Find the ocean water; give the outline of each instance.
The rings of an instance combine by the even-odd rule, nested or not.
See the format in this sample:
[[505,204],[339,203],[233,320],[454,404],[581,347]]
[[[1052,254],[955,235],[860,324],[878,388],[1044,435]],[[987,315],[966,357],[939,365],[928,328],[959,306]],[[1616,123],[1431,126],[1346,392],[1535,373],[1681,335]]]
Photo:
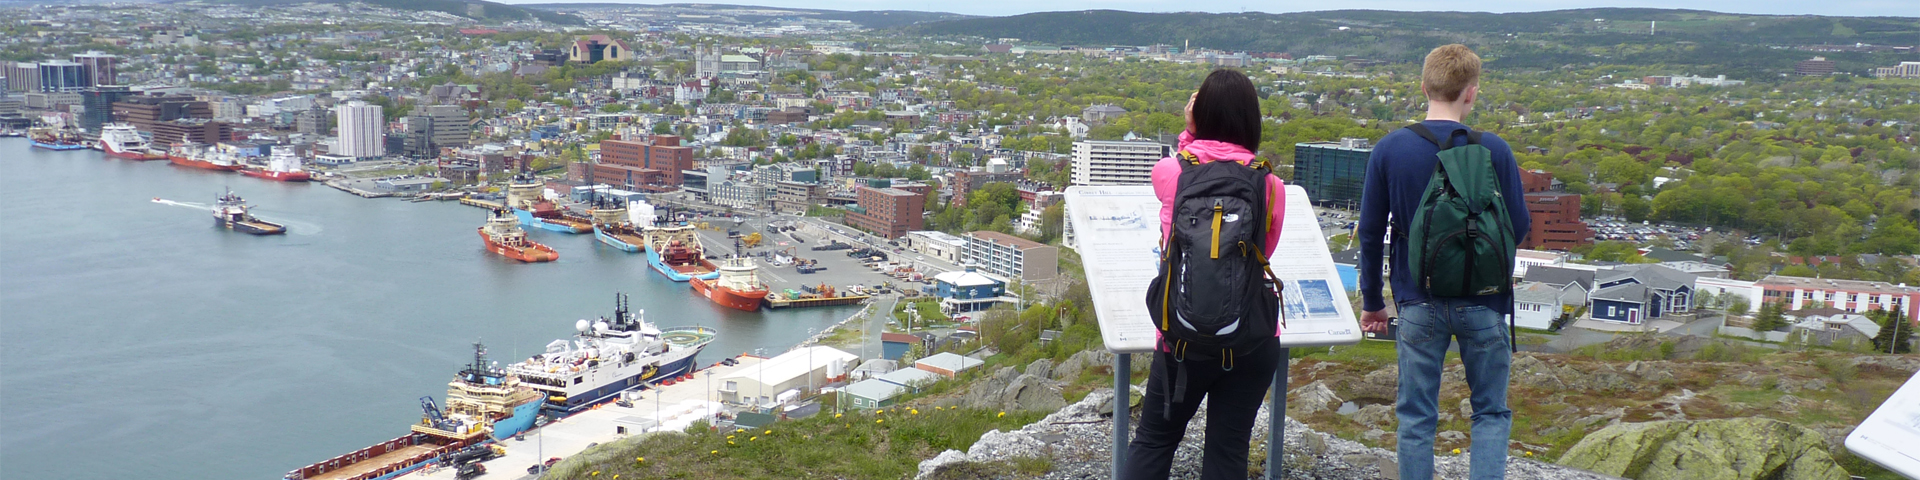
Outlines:
[[[404,434],[420,417],[419,396],[443,397],[447,380],[471,357],[471,343],[482,341],[502,364],[534,354],[548,342],[571,335],[575,320],[611,314],[616,291],[659,326],[704,325],[721,332],[700,357],[702,365],[759,348],[778,353],[856,310],[852,307],[753,313],[732,311],[692,296],[689,288],[646,270],[644,258],[599,245],[590,235],[531,232],[530,236],[559,250],[560,261],[524,265],[486,252],[476,231],[487,213],[458,203],[364,199],[317,184],[290,184],[150,162],[125,161],[88,150],[60,152],[31,149],[25,139],[0,139],[0,358],[0,478],[278,479],[290,470]],[[206,206],[227,187],[246,198],[260,218],[289,225],[289,235],[258,237],[217,229]]]

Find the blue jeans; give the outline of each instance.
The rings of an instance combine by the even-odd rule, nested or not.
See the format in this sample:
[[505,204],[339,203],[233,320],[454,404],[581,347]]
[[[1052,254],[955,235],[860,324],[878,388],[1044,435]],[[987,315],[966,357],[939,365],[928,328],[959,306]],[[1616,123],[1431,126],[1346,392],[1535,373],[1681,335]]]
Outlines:
[[1506,406],[1511,358],[1507,326],[1502,314],[1460,299],[1434,298],[1400,306],[1397,339],[1399,386],[1396,404],[1398,422],[1398,463],[1401,479],[1434,479],[1433,445],[1438,421],[1438,395],[1445,356],[1453,340],[1458,340],[1472,407],[1470,480],[1496,480],[1504,478],[1513,412]]

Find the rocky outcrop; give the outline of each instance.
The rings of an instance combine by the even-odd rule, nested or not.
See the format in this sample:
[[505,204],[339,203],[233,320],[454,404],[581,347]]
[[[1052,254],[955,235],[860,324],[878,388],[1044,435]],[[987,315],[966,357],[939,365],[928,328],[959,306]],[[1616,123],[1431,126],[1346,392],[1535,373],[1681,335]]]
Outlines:
[[1295,415],[1305,416],[1338,408],[1344,401],[1322,381],[1315,381],[1295,389],[1289,393],[1293,398],[1289,400],[1288,406]]
[[[990,431],[965,452],[951,449],[920,463],[918,480],[939,480],[965,478],[1030,478],[1005,474],[980,475],[995,470],[981,465],[1009,462],[1025,457],[1045,457],[1052,467],[1040,478],[1050,480],[1103,480],[1111,478],[1112,417],[1101,413],[1101,405],[1111,404],[1112,390],[1102,389],[1090,393],[1083,400],[1064,407],[1041,420],[1011,432]],[[1395,452],[1371,447],[1318,432],[1288,417],[1283,441],[1287,479],[1310,480],[1384,480],[1398,477]],[[1171,478],[1181,480],[1198,479],[1205,436],[1206,409],[1204,404],[1190,425],[1186,439],[1177,450]],[[1618,480],[1607,476],[1510,456],[1506,478],[1541,480]],[[1435,467],[1442,478],[1465,478],[1470,455],[1437,457]],[[1262,468],[1269,411],[1263,406],[1255,421],[1254,469]]]
[[967,391],[965,395],[956,400],[949,400],[944,404],[994,410],[1053,411],[1066,405],[1063,393],[1056,382],[1044,376],[1028,373],[1016,373],[1012,367],[1002,367],[992,375],[975,382]]
[[1831,459],[1824,434],[1777,420],[1761,418],[1738,418],[1694,421],[1665,421],[1617,424],[1588,435],[1560,458],[1561,464],[1608,474],[1644,480],[1688,479],[1845,480],[1850,476]]

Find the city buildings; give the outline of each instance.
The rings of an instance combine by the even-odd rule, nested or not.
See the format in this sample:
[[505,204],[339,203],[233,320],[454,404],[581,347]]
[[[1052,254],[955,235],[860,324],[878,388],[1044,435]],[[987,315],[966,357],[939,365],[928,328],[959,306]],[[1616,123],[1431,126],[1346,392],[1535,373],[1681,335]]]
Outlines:
[[818,203],[821,189],[819,183],[811,182],[784,180],[774,183],[774,197],[772,202],[775,212],[791,214],[805,214],[809,207]]
[[41,81],[39,64],[31,62],[6,62],[6,66],[0,73],[4,73],[7,80],[6,86],[8,91],[17,92],[40,92]]
[[1146,185],[1151,183],[1150,173],[1155,163],[1173,153],[1172,146],[1152,142],[1106,141],[1087,140],[1074,142],[1072,151],[1073,167],[1071,183],[1076,186],[1132,185]]
[[1773,303],[1785,303],[1790,311],[1810,308],[1816,303],[1851,312],[1863,312],[1882,309],[1896,311],[1911,322],[1920,322],[1920,308],[1916,308],[1916,302],[1920,302],[1920,287],[1896,285],[1885,282],[1828,279],[1770,275],[1757,282],[1762,291],[1762,301]]
[[1344,138],[1337,142],[1309,142],[1296,144],[1292,183],[1301,186],[1315,204],[1356,209],[1362,195],[1367,163],[1372,149],[1365,138]]
[[[588,182],[609,184],[636,191],[665,191],[681,185],[684,171],[694,169],[692,148],[681,145],[681,137],[673,135],[654,135],[643,140],[610,139],[600,142],[600,159],[592,165],[588,175]],[[764,195],[752,195],[763,200]]]
[[1920,78],[1920,61],[1904,61],[1897,65],[1889,67],[1876,67],[1872,73],[1876,78]]
[[1055,278],[1058,273],[1058,248],[1011,235],[992,231],[976,231],[965,234],[968,242],[961,259],[961,265],[1007,278],[1028,282],[1040,281]]
[[82,70],[89,76],[88,83],[93,86],[119,85],[116,66],[118,58],[117,56],[97,51],[89,51],[84,53],[72,55],[72,61],[81,65]]
[[124,86],[96,86],[80,92],[83,111],[79,119],[80,128],[90,132],[100,132],[103,126],[114,121],[114,103],[133,95],[129,88]]
[[1835,71],[1835,63],[1821,56],[1815,56],[1808,60],[1799,62],[1795,65],[1795,74],[1801,76],[1823,76],[1832,75]]
[[69,61],[53,60],[38,63],[40,83],[39,90],[45,92],[76,92],[87,87],[93,86],[92,77],[80,63]]
[[152,132],[152,145],[171,145],[183,143],[195,143],[210,144],[227,141],[233,139],[233,124],[202,118],[184,118],[153,123]]
[[353,101],[337,106],[338,145],[329,153],[362,159],[385,156],[384,115],[382,106],[369,104],[361,101]]
[[955,264],[960,264],[962,256],[967,249],[968,242],[967,238],[938,231],[911,231],[901,240],[904,247],[917,253]]
[[629,61],[635,58],[632,48],[624,41],[611,38],[603,34],[597,34],[577,38],[567,51],[569,61],[584,63],[596,63],[604,60]]
[[878,188],[863,186],[857,189],[858,207],[845,214],[847,224],[890,239],[901,237],[909,231],[923,229],[924,223],[923,213],[925,200],[923,194],[894,187]]
[[[209,119],[213,117],[212,111],[208,103],[190,96],[180,95],[136,95],[124,97],[112,104],[113,116],[117,121],[132,124],[138,131],[154,133],[157,125],[163,122],[182,119]],[[158,145],[168,145],[163,142]]]
[[406,120],[408,138],[405,151],[406,155],[418,157],[436,157],[441,149],[466,146],[470,139],[471,133],[465,108],[457,105],[428,105],[415,108]]

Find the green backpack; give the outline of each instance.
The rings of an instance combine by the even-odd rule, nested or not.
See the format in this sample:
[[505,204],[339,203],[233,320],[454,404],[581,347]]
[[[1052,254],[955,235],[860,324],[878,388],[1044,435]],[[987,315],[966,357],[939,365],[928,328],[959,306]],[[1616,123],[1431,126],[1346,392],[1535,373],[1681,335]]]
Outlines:
[[1467,128],[1468,143],[1452,146],[1452,130],[1445,136],[1437,136],[1423,125],[1416,123],[1405,127],[1439,147],[1438,160],[1406,234],[1410,274],[1430,295],[1440,297],[1460,297],[1511,293],[1511,276],[1517,245],[1511,219],[1491,157],[1491,151],[1481,144],[1481,133]]

